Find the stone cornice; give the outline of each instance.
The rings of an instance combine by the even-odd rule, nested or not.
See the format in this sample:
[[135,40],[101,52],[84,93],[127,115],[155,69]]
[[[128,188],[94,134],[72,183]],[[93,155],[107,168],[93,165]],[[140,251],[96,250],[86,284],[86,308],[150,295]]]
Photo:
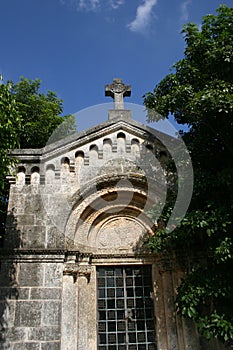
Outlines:
[[11,156],[16,158],[24,162],[32,162],[45,161],[58,155],[71,150],[77,147],[80,147],[95,140],[99,138],[107,135],[120,129],[130,132],[136,135],[140,136],[145,139],[152,138],[155,140],[160,140],[160,144],[164,142],[167,144],[169,143],[178,145],[179,141],[178,139],[156,130],[134,120],[127,121],[122,118],[116,121],[107,121],[82,132],[78,132],[61,140],[46,146],[41,149],[21,149],[11,151]]
[[[160,272],[170,271],[176,269],[187,270],[195,262],[206,260],[207,256],[201,252],[192,257],[183,252],[158,254],[148,253],[144,254],[124,253],[121,254],[117,253],[104,253],[81,252],[77,250],[57,249],[22,249],[6,250],[0,249],[0,261],[7,261],[18,262],[22,261],[39,262],[43,263],[48,262],[55,262],[64,263],[64,274],[67,274],[85,276],[89,278],[91,270],[91,263],[94,265],[101,263],[101,264],[108,259],[108,262],[113,261],[114,263],[121,262],[124,258],[127,262],[138,263],[136,262],[145,263],[151,263],[155,264]],[[70,262],[66,260],[68,256],[75,256],[77,262]],[[89,263],[85,264],[79,263],[84,259],[88,259]]]

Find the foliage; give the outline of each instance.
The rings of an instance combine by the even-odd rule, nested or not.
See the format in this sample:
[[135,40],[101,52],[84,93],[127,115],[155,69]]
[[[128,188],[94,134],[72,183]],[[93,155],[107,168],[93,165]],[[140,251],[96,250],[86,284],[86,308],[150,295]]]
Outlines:
[[73,116],[61,116],[62,110],[62,100],[58,98],[54,92],[49,91],[45,94],[40,92],[40,86],[41,82],[39,79],[31,80],[22,77],[20,81],[14,84],[10,82],[0,85],[0,157],[1,161],[0,172],[0,238],[4,234],[5,221],[8,193],[8,184],[6,180],[6,176],[9,172],[9,167],[13,165],[15,160],[9,157],[9,150],[17,148],[39,148],[44,147],[49,140],[52,133],[58,128],[60,130],[53,137],[54,142],[76,131],[75,120]]
[[[217,14],[204,16],[200,30],[196,24],[189,23],[185,25],[182,32],[186,42],[184,57],[173,66],[173,72],[167,76],[155,87],[154,91],[146,94],[144,100],[145,106],[153,111],[148,116],[149,120],[153,120],[160,115],[165,119],[172,113],[178,123],[188,125],[190,130],[181,134],[191,155],[194,171],[194,187],[192,200],[188,212],[179,227],[173,232],[168,234],[162,227],[148,244],[155,251],[160,252],[171,249],[182,249],[193,257],[199,253],[206,257],[200,264],[194,258],[186,279],[182,281],[178,291],[178,297],[179,313],[196,321],[201,333],[208,338],[216,337],[225,342],[232,342],[233,336],[233,284],[231,274],[233,267],[233,253],[232,216],[233,202],[232,198],[233,178],[233,33],[233,9],[222,5],[217,9]],[[171,207],[168,202],[160,218],[165,224]]]
[[54,92],[49,91],[45,94],[41,93],[40,90],[41,81],[39,79],[31,80],[22,77],[20,81],[12,85],[11,91],[15,98],[22,120],[21,127],[18,131],[19,135],[20,148],[40,148],[45,146],[53,132],[59,125],[63,124],[63,132],[59,134],[59,139],[76,130],[75,125],[74,117],[70,116],[63,117],[59,115],[62,113],[62,100],[58,98]]
[[1,84],[0,87],[0,157],[1,161],[0,172],[0,237],[4,227],[5,216],[6,208],[6,198],[8,191],[8,185],[6,181],[6,175],[8,174],[9,168],[13,164],[14,160],[9,157],[9,149],[15,148],[19,146],[19,139],[17,130],[21,127],[21,120],[15,99],[11,92],[11,84],[10,83],[6,84]]
[[18,112],[16,101],[14,97],[10,92],[11,88],[11,84],[9,83],[5,85],[3,84],[0,85],[0,156],[1,160],[0,175],[1,186],[7,172],[9,166],[12,164],[13,160],[9,158],[8,154],[8,150],[19,146],[19,140],[17,131],[21,125],[21,119]]

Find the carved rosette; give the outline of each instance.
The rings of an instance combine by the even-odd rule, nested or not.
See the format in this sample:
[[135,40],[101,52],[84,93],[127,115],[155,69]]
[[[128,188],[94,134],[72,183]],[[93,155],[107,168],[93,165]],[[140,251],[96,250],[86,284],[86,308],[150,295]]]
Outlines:
[[121,82],[113,82],[115,83],[111,84],[111,92],[114,93],[125,93],[123,92],[127,91],[127,86],[126,86]]
[[125,85],[122,81],[121,79],[117,78],[118,79],[114,79],[113,83],[105,86],[105,94],[106,96],[110,96],[114,98],[114,103],[115,109],[119,110],[119,109],[123,110],[124,108],[124,103],[123,98],[126,96],[130,96],[131,94],[131,89],[130,85]]
[[122,79],[117,78],[115,79],[114,79],[112,84],[107,84],[105,88],[106,94],[107,95],[113,96],[115,93],[119,94],[123,94],[129,96],[130,96],[131,92],[131,86],[129,85],[124,84],[122,81]]

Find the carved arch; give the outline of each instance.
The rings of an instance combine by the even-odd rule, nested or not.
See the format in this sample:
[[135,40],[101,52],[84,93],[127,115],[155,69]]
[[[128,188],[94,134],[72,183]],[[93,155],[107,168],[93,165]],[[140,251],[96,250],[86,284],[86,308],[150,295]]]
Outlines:
[[[151,221],[147,213],[152,204],[160,201],[160,193],[158,188],[154,187],[153,191],[149,196],[145,185],[146,179],[142,176],[130,176],[130,182],[131,186],[128,185],[129,175],[127,176],[112,176],[108,178],[105,176],[94,181],[87,186],[76,193],[71,199],[72,209],[70,215],[67,221],[65,233],[67,248],[72,248],[80,250],[84,252],[100,252],[105,253],[110,248],[112,252],[119,253],[123,249],[132,253],[138,246],[143,237],[148,234],[152,235],[157,225]],[[125,233],[125,240],[127,244],[117,244],[117,238],[119,232],[119,242],[124,242],[124,237],[120,231],[122,225],[122,229]],[[110,236],[116,240],[114,244],[109,237],[104,237],[107,231],[111,232]],[[128,178],[126,182],[121,180]],[[107,239],[110,239],[107,245]]]

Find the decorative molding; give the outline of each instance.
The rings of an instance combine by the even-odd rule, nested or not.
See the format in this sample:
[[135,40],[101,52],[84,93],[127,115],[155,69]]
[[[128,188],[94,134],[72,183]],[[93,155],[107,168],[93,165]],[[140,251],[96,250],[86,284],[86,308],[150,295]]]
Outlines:
[[90,276],[91,276],[92,269],[90,264],[80,265],[77,263],[66,263],[64,267],[63,274],[64,275],[68,275],[73,276],[76,281],[77,277],[85,277],[89,283],[90,280]]
[[64,267],[63,274],[66,275],[71,275],[75,277],[77,276],[79,269],[79,268],[78,264],[74,263],[66,263]]
[[66,254],[66,261],[64,265],[63,274],[66,275],[72,275],[76,281],[77,277],[86,277],[88,281],[89,282],[92,269],[91,266],[91,260],[92,256],[89,254],[83,255],[85,254],[78,254],[75,252],[72,253],[70,252]]
[[88,281],[89,282],[91,274],[92,268],[91,270],[91,266],[90,264],[86,264],[84,265],[79,265],[78,268],[78,276],[81,277],[86,277]]

